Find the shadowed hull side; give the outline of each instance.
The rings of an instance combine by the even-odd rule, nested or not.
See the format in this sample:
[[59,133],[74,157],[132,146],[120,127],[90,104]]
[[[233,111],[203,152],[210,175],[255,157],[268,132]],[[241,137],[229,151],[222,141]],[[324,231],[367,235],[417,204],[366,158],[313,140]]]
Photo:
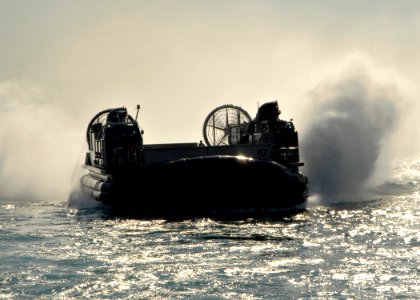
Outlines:
[[112,181],[105,181],[96,177],[92,172],[81,179],[82,185],[97,199],[115,208],[147,215],[165,215],[178,214],[197,216],[228,214],[262,214],[271,211],[282,211],[294,208],[301,209],[305,207],[307,196],[307,180],[305,176],[290,170],[277,163],[269,161],[242,159],[232,156],[216,156],[183,159],[159,164],[143,168],[137,171],[125,172],[119,176],[116,175]]

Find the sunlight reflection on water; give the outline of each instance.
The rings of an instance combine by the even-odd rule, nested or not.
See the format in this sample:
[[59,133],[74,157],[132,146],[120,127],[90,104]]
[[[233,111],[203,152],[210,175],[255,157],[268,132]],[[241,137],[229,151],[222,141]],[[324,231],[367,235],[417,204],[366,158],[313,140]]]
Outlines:
[[403,192],[387,195],[373,201],[313,207],[301,214],[278,220],[219,221],[204,219],[170,222],[163,220],[142,220],[118,218],[108,218],[96,210],[77,211],[69,214],[64,204],[33,203],[27,204],[4,200],[0,206],[0,250],[3,254],[0,260],[0,299],[54,299],[93,298],[97,299],[122,298],[218,298],[251,299],[306,298],[414,298],[419,295],[420,219],[418,186],[409,185]]

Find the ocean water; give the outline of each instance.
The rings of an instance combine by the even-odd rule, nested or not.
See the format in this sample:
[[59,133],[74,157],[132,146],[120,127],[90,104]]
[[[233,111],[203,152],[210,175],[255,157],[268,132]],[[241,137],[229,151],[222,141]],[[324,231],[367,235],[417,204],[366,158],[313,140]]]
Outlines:
[[228,221],[202,219],[178,221],[146,220],[113,217],[101,208],[69,209],[66,201],[50,202],[0,198],[0,299],[173,299],[177,298],[198,299],[420,299],[420,158],[397,163],[393,179],[377,188],[371,198],[358,201],[330,201],[317,204],[310,202],[307,211],[287,218]]

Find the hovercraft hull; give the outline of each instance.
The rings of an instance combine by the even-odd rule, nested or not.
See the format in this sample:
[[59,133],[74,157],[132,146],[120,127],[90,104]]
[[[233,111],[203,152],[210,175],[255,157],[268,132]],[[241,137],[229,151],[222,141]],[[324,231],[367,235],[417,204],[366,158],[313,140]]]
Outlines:
[[256,117],[252,119],[246,111],[239,107],[231,105],[220,106],[211,112],[206,119],[203,126],[204,143],[143,144],[143,131],[137,122],[138,109],[135,119],[129,115],[125,107],[107,109],[96,114],[89,123],[86,134],[89,150],[86,154],[84,167],[89,172],[81,178],[81,188],[95,199],[125,213],[141,216],[159,217],[248,216],[266,216],[276,212],[301,210],[305,208],[308,186],[308,179],[297,170],[303,165],[299,157],[298,134],[292,122],[279,119],[280,110],[276,101],[266,103],[259,107]]
[[243,159],[233,156],[211,156],[205,157],[187,158],[144,167],[116,176],[109,180],[91,171],[81,179],[82,187],[97,200],[116,208],[147,215],[180,215],[199,216],[244,213],[251,213],[260,214],[264,212],[294,209],[303,209],[306,203],[307,195],[307,181],[306,177],[275,162],[250,159]]

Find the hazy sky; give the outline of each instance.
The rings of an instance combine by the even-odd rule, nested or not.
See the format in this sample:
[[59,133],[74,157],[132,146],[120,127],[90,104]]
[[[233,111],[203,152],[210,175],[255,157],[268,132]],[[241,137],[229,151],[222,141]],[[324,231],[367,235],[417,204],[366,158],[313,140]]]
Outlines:
[[[38,144],[38,157],[49,159],[54,148],[65,148],[66,153],[80,152],[87,123],[97,111],[110,107],[127,106],[133,114],[136,103],[141,104],[140,123],[145,129],[145,143],[182,142],[200,141],[203,121],[208,113],[217,106],[229,103],[241,105],[254,117],[258,103],[277,98],[283,113],[282,118],[294,118],[296,127],[305,133],[305,126],[308,122],[308,110],[313,104],[312,93],[334,76],[341,78],[349,61],[357,60],[368,69],[367,73],[386,79],[387,84],[403,91],[409,100],[397,97],[388,97],[409,106],[418,103],[420,71],[420,1],[395,0],[359,0],[215,1],[67,0],[0,0],[0,120],[1,165],[11,148],[25,149],[29,143]],[[51,169],[56,168],[64,153],[55,153]],[[22,161],[15,153],[15,160],[8,159],[11,173],[15,162]],[[19,135],[13,133],[13,127],[18,127]],[[415,121],[411,126],[417,127],[419,122]],[[34,159],[28,156],[28,163]]]
[[201,138],[201,124],[209,111],[216,106],[228,103],[243,105],[254,116],[257,103],[273,99],[279,100],[284,116],[298,118],[307,94],[318,82],[327,70],[356,53],[365,57],[378,69],[391,69],[415,85],[420,79],[420,70],[415,66],[420,65],[420,1],[341,1],[337,0],[283,1],[120,1],[0,0],[0,82],[19,81],[45,89],[45,97],[56,105],[85,118],[106,107],[124,105],[131,109],[139,102],[143,108],[141,115],[147,138],[153,141],[195,140]]

